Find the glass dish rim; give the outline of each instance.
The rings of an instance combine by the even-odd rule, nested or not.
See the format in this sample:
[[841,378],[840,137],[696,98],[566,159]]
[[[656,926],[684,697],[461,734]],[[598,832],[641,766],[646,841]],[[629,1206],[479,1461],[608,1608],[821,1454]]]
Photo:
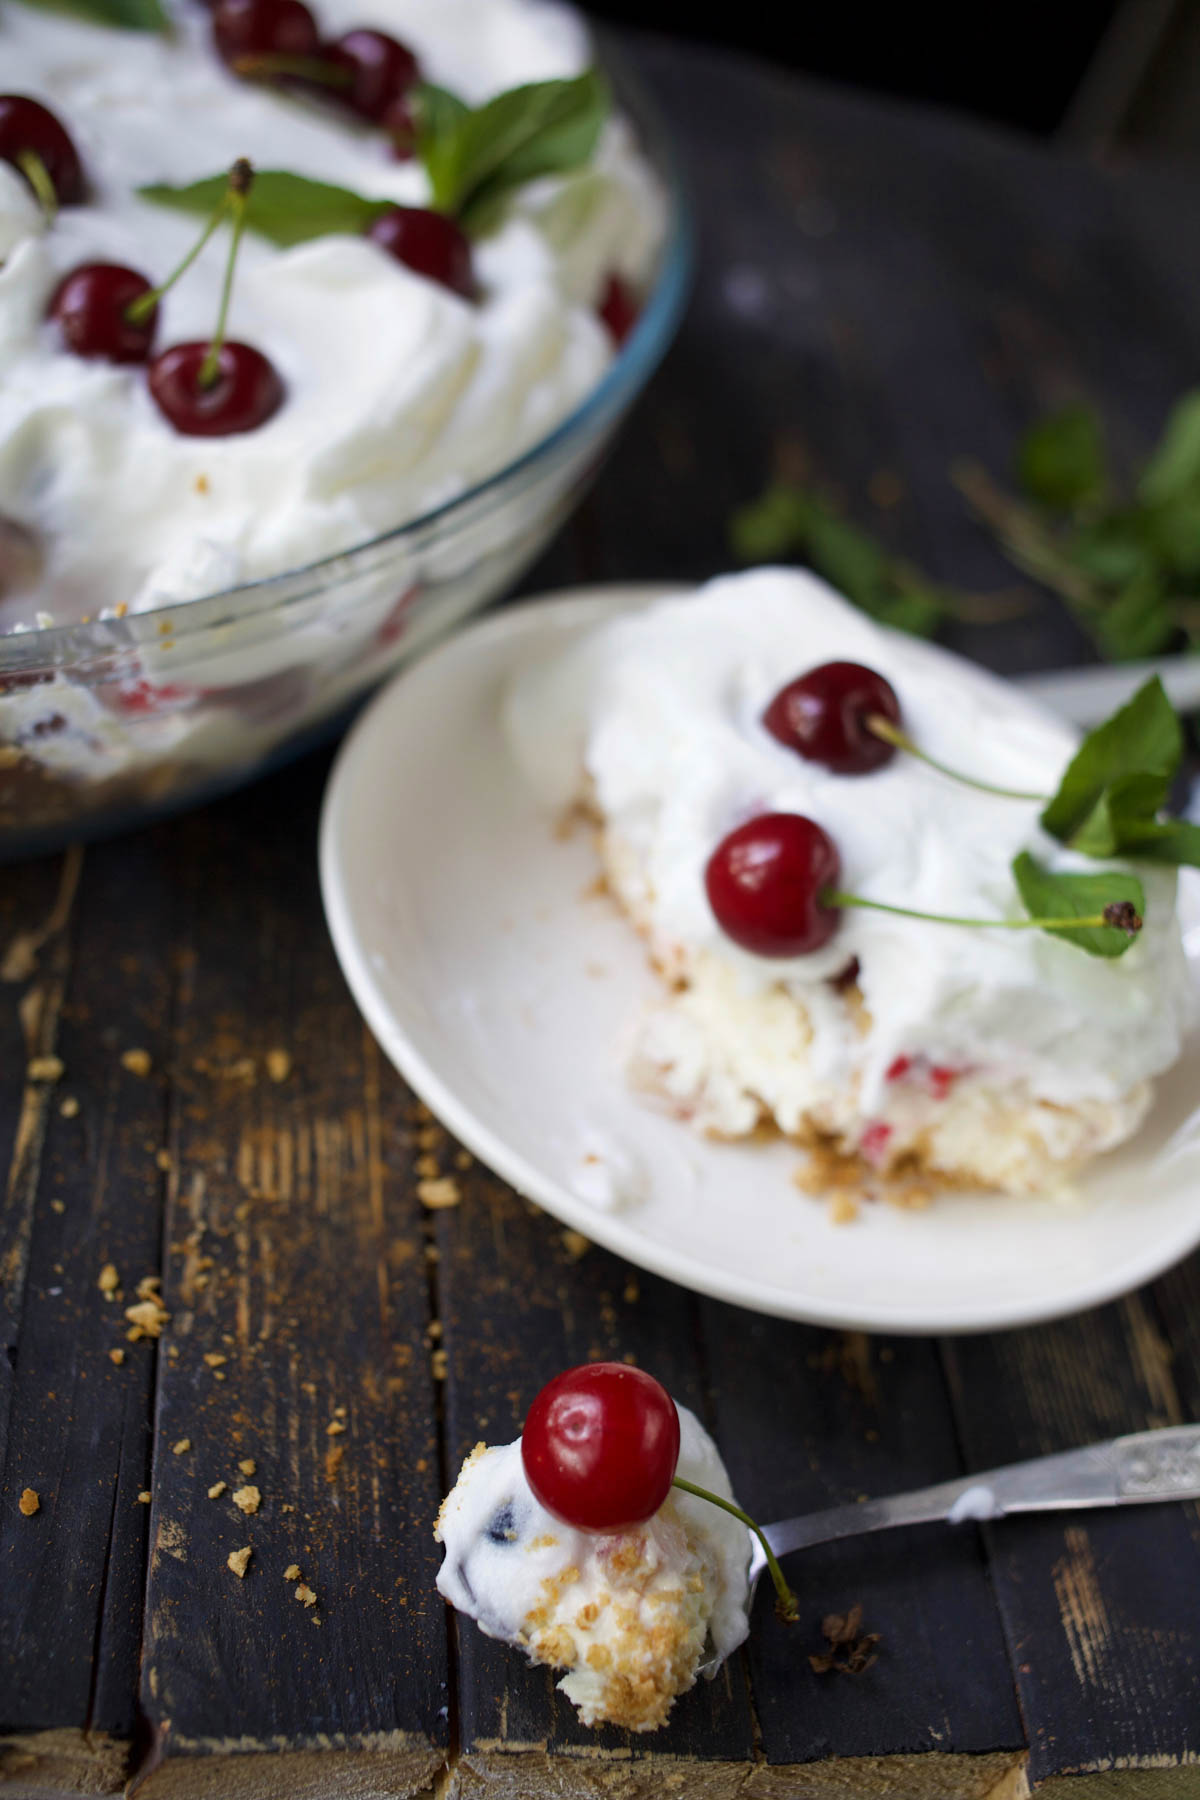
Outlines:
[[695,257],[694,215],[689,187],[673,134],[667,128],[658,103],[607,32],[594,32],[603,53],[598,57],[613,81],[614,90],[639,129],[642,147],[663,185],[667,203],[667,228],[655,281],[629,335],[601,379],[556,426],[519,455],[457,495],[374,536],[276,574],[136,612],[0,633],[0,673],[34,667],[68,669],[94,649],[111,649],[113,628],[138,636],[167,627],[177,646],[189,635],[191,614],[196,631],[213,629],[213,608],[253,597],[260,612],[278,589],[277,614],[353,572],[353,566],[394,544],[446,530],[458,514],[466,516],[554,460],[556,454],[643,385],[668,349],[689,293]]

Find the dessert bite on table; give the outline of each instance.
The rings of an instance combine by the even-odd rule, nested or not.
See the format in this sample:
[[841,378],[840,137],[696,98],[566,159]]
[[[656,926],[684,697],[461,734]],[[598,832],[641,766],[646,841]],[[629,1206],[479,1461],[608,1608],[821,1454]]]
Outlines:
[[723,579],[599,626],[518,679],[504,701],[507,736],[522,767],[553,809],[581,806],[595,819],[607,887],[643,937],[664,984],[661,1000],[638,1024],[628,1070],[636,1083],[706,1134],[732,1140],[770,1128],[810,1151],[801,1182],[819,1192],[869,1192],[918,1206],[944,1186],[1024,1193],[1060,1189],[1089,1159],[1135,1133],[1151,1105],[1153,1079],[1179,1059],[1195,1002],[1176,912],[1176,864],[1200,862],[1200,829],[1160,814],[1182,747],[1180,726],[1156,682],[1084,741],[1009,684],[942,650],[877,626],[810,574],[772,568]]
[[[530,1408],[522,1437],[505,1446],[476,1445],[439,1513],[435,1534],[446,1550],[437,1588],[456,1609],[474,1619],[484,1633],[525,1650],[531,1661],[566,1671],[558,1684],[588,1725],[612,1724],[643,1732],[664,1724],[675,1698],[731,1654],[747,1635],[749,1521],[733,1505],[729,1481],[716,1446],[695,1417],[643,1371],[621,1363],[597,1363],[567,1371],[546,1385]],[[777,1564],[771,1566],[785,1617],[795,1611]]]

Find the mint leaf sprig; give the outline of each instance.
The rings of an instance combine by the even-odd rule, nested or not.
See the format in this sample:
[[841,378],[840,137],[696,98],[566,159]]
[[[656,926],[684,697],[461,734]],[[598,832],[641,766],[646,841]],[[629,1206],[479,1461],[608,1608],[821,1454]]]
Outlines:
[[1130,489],[1123,491],[1109,468],[1101,422],[1092,409],[1076,405],[1037,423],[1017,447],[1016,474],[1021,494],[1010,494],[980,465],[966,460],[952,468],[952,477],[973,512],[1016,566],[1062,598],[1102,655],[1114,662],[1152,656],[1187,643],[1200,648],[1200,389],[1184,395],[1169,414],[1160,441]]
[[163,33],[169,31],[169,19],[158,0],[23,0],[38,10],[70,15],[91,23],[129,30]]
[[[478,234],[494,225],[505,200],[517,187],[538,176],[570,172],[590,159],[609,109],[609,91],[601,73],[591,69],[577,78],[531,84],[504,92],[474,110],[444,90],[425,85],[415,90],[418,152],[430,176],[433,209],[455,215],[468,233]],[[245,211],[246,228],[284,248],[334,233],[362,234],[396,203],[283,170],[259,170]],[[225,172],[186,185],[150,184],[138,189],[141,198],[181,211],[208,216],[219,202],[227,180]],[[143,0],[110,0],[114,4],[140,4]]]
[[866,614],[881,623],[919,637],[930,637],[948,620],[979,624],[1008,620],[1027,608],[1020,597],[974,595],[935,582],[911,563],[887,551],[876,539],[846,519],[816,490],[791,480],[777,479],[757,499],[737,510],[728,523],[731,545],[740,562],[751,564],[776,561],[799,555]]

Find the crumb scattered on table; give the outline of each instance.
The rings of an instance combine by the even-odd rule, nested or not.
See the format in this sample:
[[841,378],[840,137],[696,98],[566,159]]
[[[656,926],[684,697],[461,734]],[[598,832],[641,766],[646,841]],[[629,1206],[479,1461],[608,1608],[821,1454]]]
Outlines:
[[307,1608],[315,1606],[317,1602],[317,1596],[313,1589],[305,1583],[301,1583],[294,1589],[294,1598],[299,1601]]
[[433,1378],[438,1381],[446,1380],[448,1371],[448,1358],[447,1351],[443,1348],[437,1348],[432,1352],[431,1363]]
[[299,1581],[301,1573],[300,1567],[297,1563],[292,1563],[284,1570],[283,1577],[285,1581]]
[[238,1465],[240,1472],[247,1476],[253,1476],[256,1472],[256,1463],[254,1458],[245,1458],[240,1461]]
[[150,1490],[141,1490],[136,1497],[139,1504],[150,1504],[152,1496]]
[[272,1082],[279,1083],[286,1081],[291,1071],[291,1058],[289,1052],[281,1048],[268,1050],[265,1057],[265,1063],[268,1076]]
[[878,1660],[879,1633],[863,1633],[861,1629],[863,1613],[862,1604],[854,1604],[845,1615],[830,1614],[823,1617],[821,1631],[829,1647],[826,1651],[809,1656],[810,1666],[817,1675],[834,1671],[857,1676],[869,1669]]
[[61,1101],[59,1109],[60,1116],[67,1119],[75,1118],[80,1110],[80,1102],[76,1096],[67,1096]]
[[461,1203],[461,1193],[457,1183],[453,1177],[448,1176],[435,1179],[425,1179],[417,1182],[417,1194],[420,1202],[427,1210],[437,1210],[449,1208]]
[[229,1553],[227,1560],[227,1567],[240,1579],[244,1579],[248,1565],[253,1555],[253,1546],[246,1546],[238,1550]]
[[208,1352],[203,1355],[203,1360],[209,1368],[214,1369],[218,1368],[227,1363],[228,1359],[224,1353],[216,1352]]
[[217,1499],[226,1492],[228,1484],[223,1480],[219,1480],[208,1488],[207,1493],[207,1497],[211,1499]]
[[120,1285],[119,1274],[115,1265],[109,1261],[101,1268],[97,1281],[98,1289],[109,1299],[116,1294]]
[[152,1065],[149,1053],[143,1048],[134,1047],[129,1049],[122,1053],[120,1061],[123,1067],[129,1072],[142,1077],[149,1075]]
[[26,1517],[31,1517],[40,1510],[40,1497],[37,1491],[27,1486],[23,1491],[18,1502],[19,1511]]
[[259,1488],[254,1485],[246,1485],[234,1491],[231,1497],[235,1505],[245,1514],[252,1514],[258,1511],[261,1501],[261,1494]]
[[189,1437],[183,1437],[176,1441],[172,1447],[173,1453],[178,1456],[186,1453],[190,1451],[192,1447],[191,1441]]
[[58,1056],[51,1054],[31,1058],[27,1064],[27,1078],[32,1081],[57,1082],[65,1072],[65,1065]]
[[136,1341],[143,1336],[158,1338],[170,1317],[157,1294],[151,1293],[138,1302],[126,1308],[124,1317],[129,1320],[132,1328],[128,1335],[131,1341]]
[[329,1422],[326,1428],[326,1435],[330,1436],[334,1436],[344,1432],[346,1428],[345,1424],[340,1419],[336,1417]]
[[112,1363],[118,1367],[122,1365],[125,1359],[126,1351],[120,1347],[115,1347],[108,1352],[109,1358]]
[[573,1260],[577,1260],[583,1256],[590,1247],[590,1241],[581,1233],[572,1229],[567,1229],[562,1232],[562,1241],[567,1254]]

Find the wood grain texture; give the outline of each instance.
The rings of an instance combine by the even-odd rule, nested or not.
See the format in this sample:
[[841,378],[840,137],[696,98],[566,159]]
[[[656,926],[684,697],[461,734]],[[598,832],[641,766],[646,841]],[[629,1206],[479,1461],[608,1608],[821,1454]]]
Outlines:
[[[171,830],[171,853],[183,899],[181,978],[176,1007],[163,1293],[171,1322],[159,1374],[142,1706],[155,1731],[160,1766],[146,1778],[146,1791],[191,1791],[174,1767],[181,1756],[205,1757],[209,1782],[272,1780],[270,1759],[240,1755],[257,1745],[381,1751],[418,1786],[440,1762],[447,1739],[446,1631],[431,1533],[439,1486],[422,1223],[412,1178],[412,1101],[381,1061],[346,995],[321,923],[311,831],[318,770],[286,785],[270,784]],[[354,1755],[330,1756],[328,1780],[344,1767],[348,1792],[361,1775]],[[226,1560],[248,1546],[252,1555],[241,1579]]]

